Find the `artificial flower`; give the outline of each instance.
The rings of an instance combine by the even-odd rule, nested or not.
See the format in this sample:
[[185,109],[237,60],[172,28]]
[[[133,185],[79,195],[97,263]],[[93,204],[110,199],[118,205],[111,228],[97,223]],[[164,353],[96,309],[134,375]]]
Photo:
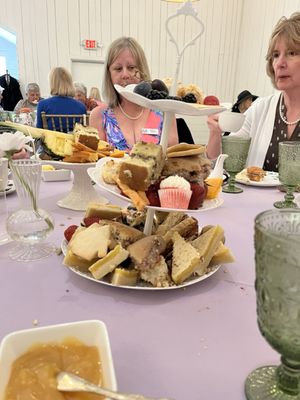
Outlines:
[[22,149],[26,149],[27,151],[32,152],[32,148],[30,145],[31,142],[33,142],[33,138],[29,136],[25,136],[22,132],[18,131],[14,132],[16,133],[9,132],[5,132],[0,135],[0,157],[4,157],[11,158],[12,155],[17,152],[21,151]]

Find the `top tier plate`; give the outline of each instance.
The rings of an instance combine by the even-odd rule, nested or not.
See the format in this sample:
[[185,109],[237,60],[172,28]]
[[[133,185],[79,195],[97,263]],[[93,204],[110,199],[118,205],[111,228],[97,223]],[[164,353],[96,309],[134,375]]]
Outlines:
[[206,116],[217,113],[222,112],[226,110],[226,108],[221,106],[210,106],[199,104],[186,103],[182,101],[164,99],[160,100],[151,100],[145,97],[133,92],[136,85],[134,84],[128,85],[125,87],[115,84],[114,86],[118,93],[120,93],[123,97],[132,102],[143,107],[156,110],[160,110],[164,112],[171,112],[177,114],[195,116]]

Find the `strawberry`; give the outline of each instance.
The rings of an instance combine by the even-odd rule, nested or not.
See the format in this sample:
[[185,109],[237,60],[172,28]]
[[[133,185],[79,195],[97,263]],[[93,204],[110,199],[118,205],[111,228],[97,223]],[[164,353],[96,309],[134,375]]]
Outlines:
[[159,182],[154,183],[156,184],[151,184],[149,187],[146,191],[146,195],[151,206],[161,207],[160,206],[160,201],[158,193],[159,187]]
[[204,97],[203,104],[206,105],[218,105],[220,104],[219,99],[215,96],[211,95]]
[[206,196],[207,190],[207,186],[205,185],[201,185],[197,183],[191,183],[190,186],[191,184],[192,195],[189,204],[188,209],[197,209],[201,207]]
[[68,227],[64,232],[65,239],[69,242],[71,239],[74,233],[78,227],[77,225],[72,225]]
[[83,220],[83,225],[86,227],[88,227],[94,223],[99,223],[100,217],[96,216],[92,216],[88,217],[85,217]]

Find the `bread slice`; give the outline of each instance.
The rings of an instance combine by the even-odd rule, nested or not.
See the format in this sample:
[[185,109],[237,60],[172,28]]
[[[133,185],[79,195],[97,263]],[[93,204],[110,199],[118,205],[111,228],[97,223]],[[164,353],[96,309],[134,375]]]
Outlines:
[[163,237],[166,243],[166,248],[169,249],[172,245],[172,239],[174,232],[178,232],[179,234],[185,238],[187,238],[195,236],[198,234],[198,221],[194,218],[192,217],[188,217],[182,220],[182,221],[171,228],[168,231]]
[[171,274],[173,280],[176,284],[180,284],[193,274],[197,268],[200,261],[200,256],[197,250],[190,243],[185,241],[178,232],[174,232],[172,237],[173,243],[172,265],[172,269]]
[[128,249],[130,257],[134,264],[135,268],[141,271],[144,271],[152,268],[152,266],[158,262],[160,258],[160,254],[164,252],[166,245],[164,240],[162,236],[156,235],[151,235],[143,238],[128,246],[127,251]]
[[156,231],[155,233],[159,235],[165,235],[171,228],[175,226],[179,223],[184,219],[187,218],[187,214],[186,214],[183,212],[170,212],[162,223],[158,226]]
[[122,209],[120,206],[114,205],[106,205],[99,203],[95,203],[91,202],[93,203],[89,203],[84,217],[97,217],[107,219],[113,219],[118,218],[122,216]]
[[218,265],[235,262],[235,258],[230,249],[221,242],[217,250],[213,256],[209,264],[209,266],[213,266]]
[[145,281],[150,283],[155,287],[166,287],[170,286],[171,282],[170,278],[169,273],[168,267],[165,260],[163,256],[160,256],[158,262],[156,263],[150,268],[141,272],[140,277]]
[[220,244],[224,235],[224,230],[220,225],[216,225],[211,228],[207,231],[191,242],[191,244],[198,252],[200,256],[200,259],[196,267],[195,272],[200,276],[206,273],[207,268],[212,258]]
[[89,270],[95,279],[100,279],[104,277],[106,275],[111,272],[119,265],[124,261],[127,259],[129,253],[119,244],[116,247],[108,253],[105,257],[97,261],[89,267]]
[[98,257],[98,251],[100,248],[101,254],[105,255],[105,248],[107,253],[107,248],[110,242],[110,227],[104,226],[99,225],[98,223],[94,223],[87,228],[77,233],[74,238],[69,243],[69,249],[77,256],[85,260],[90,261]]
[[137,282],[138,276],[138,271],[137,271],[133,269],[127,269],[118,267],[114,270],[112,278],[111,283],[118,286],[135,286]]
[[67,266],[71,266],[76,268],[77,269],[82,272],[88,272],[88,268],[98,259],[94,259],[90,261],[85,260],[75,255],[71,250],[67,250],[67,253],[65,257],[64,256],[63,264]]

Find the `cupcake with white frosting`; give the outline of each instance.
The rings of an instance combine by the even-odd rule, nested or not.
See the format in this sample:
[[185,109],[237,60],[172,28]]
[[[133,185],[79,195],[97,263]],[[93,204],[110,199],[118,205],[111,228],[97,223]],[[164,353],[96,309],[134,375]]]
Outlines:
[[192,192],[190,184],[187,180],[180,176],[174,175],[175,176],[170,176],[160,182],[160,188],[158,191],[161,207],[166,208],[188,209],[188,207]]

